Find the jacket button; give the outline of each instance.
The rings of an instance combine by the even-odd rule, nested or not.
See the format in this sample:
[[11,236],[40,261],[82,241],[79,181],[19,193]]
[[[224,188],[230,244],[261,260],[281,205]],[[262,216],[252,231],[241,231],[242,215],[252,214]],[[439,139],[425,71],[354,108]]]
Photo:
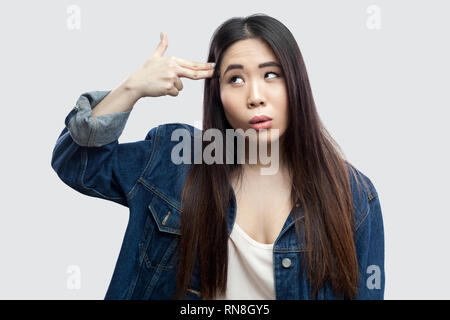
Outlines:
[[282,261],[282,266],[285,268],[289,268],[291,265],[291,259],[287,258],[284,258]]

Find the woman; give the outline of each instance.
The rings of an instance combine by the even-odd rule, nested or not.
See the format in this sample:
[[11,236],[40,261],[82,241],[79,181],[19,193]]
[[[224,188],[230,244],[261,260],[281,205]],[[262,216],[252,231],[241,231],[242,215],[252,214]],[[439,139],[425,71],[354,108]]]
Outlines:
[[[59,137],[52,156],[52,167],[66,184],[84,194],[110,200],[129,207],[130,218],[118,260],[105,299],[384,299],[384,235],[381,208],[376,189],[368,178],[349,163],[322,124],[317,112],[303,59],[294,37],[281,22],[264,14],[227,20],[214,33],[207,60],[216,64],[194,62],[175,57],[163,58],[169,42],[164,34],[155,51],[143,66],[112,91],[95,91],[82,94],[65,121],[66,126]],[[136,101],[143,97],[177,96],[183,87],[180,77],[205,80],[202,132],[186,123],[167,123],[151,129],[143,141],[119,144],[118,139]],[[235,143],[213,141],[215,162],[201,160],[212,147],[205,137],[208,130],[217,130],[223,138],[230,129],[238,131],[231,141],[244,137],[245,152],[254,144],[268,145],[270,156],[277,155],[275,170],[268,174],[261,173],[269,167],[261,155],[242,157]],[[180,130],[191,148],[179,149],[179,139],[173,139]],[[252,129],[254,134],[247,136],[240,133]],[[225,161],[231,153],[232,162]],[[178,161],[181,153],[185,161]]]

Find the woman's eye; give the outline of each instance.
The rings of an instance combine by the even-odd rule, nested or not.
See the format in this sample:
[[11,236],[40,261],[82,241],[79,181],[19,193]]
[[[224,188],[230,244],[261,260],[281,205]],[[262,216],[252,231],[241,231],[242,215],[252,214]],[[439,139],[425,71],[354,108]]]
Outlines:
[[[234,80],[235,79],[240,78],[238,79],[243,79],[239,76],[233,76],[229,79],[229,83],[235,83]],[[270,74],[275,74],[278,78],[279,76],[279,74],[275,72],[268,72],[266,73],[265,74],[265,75]]]

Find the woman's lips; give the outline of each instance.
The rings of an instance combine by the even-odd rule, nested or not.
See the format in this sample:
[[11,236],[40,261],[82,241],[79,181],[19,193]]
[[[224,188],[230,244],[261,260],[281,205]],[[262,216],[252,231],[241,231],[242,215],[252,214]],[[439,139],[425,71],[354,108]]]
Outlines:
[[266,121],[250,124],[251,127],[256,130],[265,129],[270,128],[272,124],[272,120],[268,120]]

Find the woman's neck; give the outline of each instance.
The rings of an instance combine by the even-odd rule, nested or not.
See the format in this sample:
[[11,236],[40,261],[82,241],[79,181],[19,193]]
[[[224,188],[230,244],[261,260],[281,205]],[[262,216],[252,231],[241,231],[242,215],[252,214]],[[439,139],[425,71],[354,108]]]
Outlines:
[[[274,144],[269,143],[264,153],[259,150],[259,143],[255,152],[249,152],[249,146],[248,141],[245,146],[245,161],[242,165],[244,170],[255,173],[258,172],[262,175],[271,175],[278,174],[279,171],[285,171],[288,167],[284,157],[283,156],[284,152],[281,152],[279,146]],[[276,143],[278,144],[278,140]]]

